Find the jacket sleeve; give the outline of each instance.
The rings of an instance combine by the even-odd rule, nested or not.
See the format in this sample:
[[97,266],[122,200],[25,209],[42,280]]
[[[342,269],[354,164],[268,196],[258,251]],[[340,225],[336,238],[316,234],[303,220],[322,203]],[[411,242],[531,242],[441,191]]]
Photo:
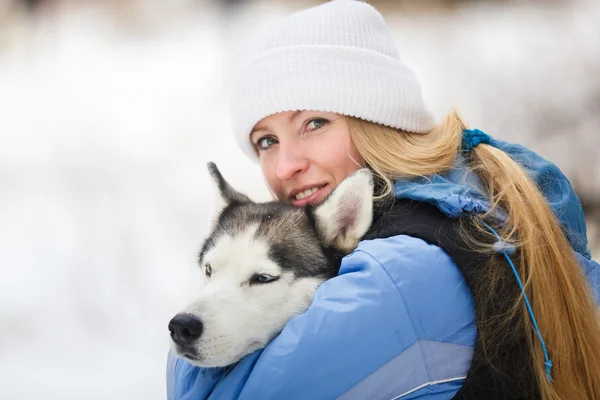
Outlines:
[[[280,334],[262,351],[247,356],[233,369],[218,379],[208,398],[271,399],[412,399],[450,399],[461,387],[469,367],[475,335],[472,300],[460,273],[451,259],[439,248],[408,236],[397,237],[360,242],[358,249],[344,259],[338,276],[323,283],[317,291],[311,306],[306,312],[291,319]],[[205,398],[206,392],[198,386],[210,387],[214,382],[208,379],[195,388],[183,379],[184,361],[180,359],[181,373],[175,378],[175,386],[188,387],[189,398],[181,389],[176,399]],[[203,370],[191,366],[186,375],[191,376]]]
[[475,336],[473,303],[464,280],[452,260],[438,247],[408,236],[363,241],[355,252],[343,260],[339,276],[324,283],[317,292],[312,305],[306,313],[292,319],[281,333],[262,353],[241,394],[241,399],[367,399],[417,398],[424,399],[451,398],[461,387],[469,367]]
[[167,356],[166,380],[166,396],[167,400],[174,400],[175,396],[174,391],[175,368],[177,360],[170,350]]
[[166,378],[167,400],[207,400],[217,385],[227,373],[226,368],[200,368],[193,365],[184,360],[173,355],[172,351],[169,351],[167,361],[167,374]]

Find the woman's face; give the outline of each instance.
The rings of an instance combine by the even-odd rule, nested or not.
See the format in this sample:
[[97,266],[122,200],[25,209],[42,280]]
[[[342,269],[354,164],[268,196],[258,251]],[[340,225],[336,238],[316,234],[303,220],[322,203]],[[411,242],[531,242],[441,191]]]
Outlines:
[[362,166],[363,162],[351,139],[346,121],[340,114],[314,111],[288,111],[271,115],[258,122],[250,134],[250,139],[258,152],[263,173],[269,186],[279,200],[288,202],[298,207],[317,204],[327,197],[338,184]]

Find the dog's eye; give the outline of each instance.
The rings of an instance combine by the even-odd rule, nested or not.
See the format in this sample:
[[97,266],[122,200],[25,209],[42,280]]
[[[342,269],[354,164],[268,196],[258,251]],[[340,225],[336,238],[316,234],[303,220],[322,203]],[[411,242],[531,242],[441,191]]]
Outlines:
[[268,283],[273,282],[279,279],[279,277],[277,276],[273,276],[266,274],[256,274],[250,279],[250,284],[264,284]]
[[212,268],[210,264],[206,264],[205,268],[205,272],[206,276],[210,277],[212,274]]

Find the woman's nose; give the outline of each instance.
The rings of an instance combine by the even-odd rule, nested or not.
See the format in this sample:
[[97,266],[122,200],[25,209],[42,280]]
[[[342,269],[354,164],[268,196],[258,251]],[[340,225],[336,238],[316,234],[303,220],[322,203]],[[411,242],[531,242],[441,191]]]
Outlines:
[[308,166],[308,158],[298,143],[291,143],[285,144],[279,143],[279,149],[278,160],[276,173],[278,178],[281,180],[287,180],[292,179],[302,172],[306,170]]

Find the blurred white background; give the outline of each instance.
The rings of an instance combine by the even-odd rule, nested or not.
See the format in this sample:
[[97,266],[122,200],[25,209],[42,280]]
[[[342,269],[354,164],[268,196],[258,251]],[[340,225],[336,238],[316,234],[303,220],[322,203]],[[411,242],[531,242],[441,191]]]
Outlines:
[[[213,197],[205,164],[215,160],[228,181],[256,200],[270,199],[257,166],[243,157],[231,138],[227,103],[230,78],[249,47],[247,42],[279,16],[319,1],[65,0],[28,1],[0,0],[0,323],[0,399],[164,399],[164,372],[168,341],[167,323],[184,303],[194,275],[196,254],[205,234]],[[372,1],[385,15],[405,61],[415,68],[422,79],[425,97],[440,118],[455,106],[470,124],[496,137],[528,145],[561,166],[584,201],[589,225],[589,238],[596,257],[600,257],[600,73],[600,3],[596,0],[550,1],[379,1]]]

